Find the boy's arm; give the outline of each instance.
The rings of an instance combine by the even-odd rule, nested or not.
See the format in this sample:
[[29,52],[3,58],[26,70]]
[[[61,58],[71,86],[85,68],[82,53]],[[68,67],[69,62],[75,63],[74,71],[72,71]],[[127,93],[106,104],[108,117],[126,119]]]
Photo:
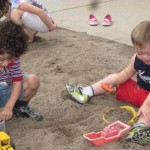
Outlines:
[[49,29],[51,31],[55,29],[56,28],[56,24],[51,21],[48,16],[43,9],[37,7],[32,5],[25,2],[24,2],[20,4],[18,8],[22,10],[27,12],[32,13],[40,17],[40,18],[45,24]]
[[138,111],[137,116],[143,115],[146,121],[149,122],[150,122],[150,93],[145,100],[143,104]]
[[17,101],[19,96],[21,92],[22,86],[22,81],[17,81],[19,82],[13,82],[12,90],[11,93],[10,97],[2,111],[0,113],[0,120],[6,120],[11,119],[12,115],[13,115],[12,111],[16,102]]
[[136,71],[134,68],[134,63],[136,55],[136,53],[131,59],[130,63],[127,68],[126,68],[122,71],[119,73],[118,74],[116,81],[117,79],[116,83],[117,81],[117,85],[123,83],[128,80],[130,79],[135,75]]
[[11,94],[9,99],[5,106],[6,107],[11,109],[12,110],[15,104],[18,99],[19,96],[21,92],[22,86],[22,81],[17,81],[19,82],[13,82],[13,84]]

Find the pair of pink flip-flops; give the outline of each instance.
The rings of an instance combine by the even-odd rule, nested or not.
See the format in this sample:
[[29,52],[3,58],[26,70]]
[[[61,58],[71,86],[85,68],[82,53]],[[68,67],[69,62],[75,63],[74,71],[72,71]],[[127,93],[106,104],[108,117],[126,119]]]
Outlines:
[[[90,14],[89,17],[88,24],[92,26],[97,26],[99,23],[96,17],[94,16],[96,15]],[[102,24],[104,26],[108,26],[112,25],[112,18],[110,14],[107,14],[104,18]]]

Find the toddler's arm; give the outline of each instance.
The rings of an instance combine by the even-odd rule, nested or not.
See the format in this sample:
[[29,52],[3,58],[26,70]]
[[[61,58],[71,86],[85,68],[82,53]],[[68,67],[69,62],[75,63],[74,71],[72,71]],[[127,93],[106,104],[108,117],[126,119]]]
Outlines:
[[148,122],[149,122],[149,126],[150,124],[150,93],[146,99],[143,104],[138,111],[137,115],[139,115],[137,116],[143,115],[145,120]]
[[130,79],[135,75],[136,71],[134,68],[135,56],[137,55],[134,55],[131,59],[130,63],[129,63],[128,67],[119,73],[117,79],[117,85],[123,83],[128,80]]
[[119,73],[112,74],[108,76],[102,80],[92,85],[93,91],[94,89],[94,93],[95,95],[102,94],[104,92],[106,91],[101,87],[100,89],[101,82],[102,83],[109,85],[111,87],[115,87],[120,84],[132,78],[136,72],[136,70],[134,68],[135,54],[131,59],[129,66],[125,69]]

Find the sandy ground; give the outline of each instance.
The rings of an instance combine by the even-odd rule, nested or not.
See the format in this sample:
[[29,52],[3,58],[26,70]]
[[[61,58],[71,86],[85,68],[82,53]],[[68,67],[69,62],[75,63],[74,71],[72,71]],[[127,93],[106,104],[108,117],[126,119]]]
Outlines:
[[[94,146],[83,138],[83,134],[95,131],[100,131],[107,125],[101,120],[100,114],[108,108],[114,107],[118,108],[120,106],[129,104],[115,100],[115,96],[107,93],[93,98],[91,100],[88,104],[82,105],[74,102],[66,95],[64,83],[69,82],[76,84],[90,85],[111,73],[117,72],[124,68],[128,64],[130,59],[134,52],[133,47],[97,37],[90,36],[84,33],[78,33],[63,29],[59,29],[51,33],[43,34],[38,34],[34,43],[30,44],[28,52],[22,57],[22,66],[25,72],[28,72],[36,74],[40,77],[41,85],[37,95],[32,100],[31,105],[38,109],[44,115],[44,120],[40,122],[26,118],[14,118],[7,122],[7,131],[12,138],[16,145],[16,150],[100,150],[115,150],[113,149],[122,150],[130,150],[134,149],[139,150],[148,150],[150,145],[144,146],[145,147],[132,143],[128,143],[124,141],[124,138],[109,144],[99,147]],[[128,112],[119,115],[117,111],[108,117],[110,120],[115,122],[120,118],[124,118],[125,124],[129,118]]]

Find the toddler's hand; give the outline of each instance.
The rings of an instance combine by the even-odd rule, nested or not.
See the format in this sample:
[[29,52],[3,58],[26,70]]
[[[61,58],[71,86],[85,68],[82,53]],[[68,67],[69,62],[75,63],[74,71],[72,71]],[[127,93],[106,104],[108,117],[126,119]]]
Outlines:
[[146,121],[149,122],[150,122],[150,105],[144,104],[143,104],[138,111],[137,116],[143,115]]

